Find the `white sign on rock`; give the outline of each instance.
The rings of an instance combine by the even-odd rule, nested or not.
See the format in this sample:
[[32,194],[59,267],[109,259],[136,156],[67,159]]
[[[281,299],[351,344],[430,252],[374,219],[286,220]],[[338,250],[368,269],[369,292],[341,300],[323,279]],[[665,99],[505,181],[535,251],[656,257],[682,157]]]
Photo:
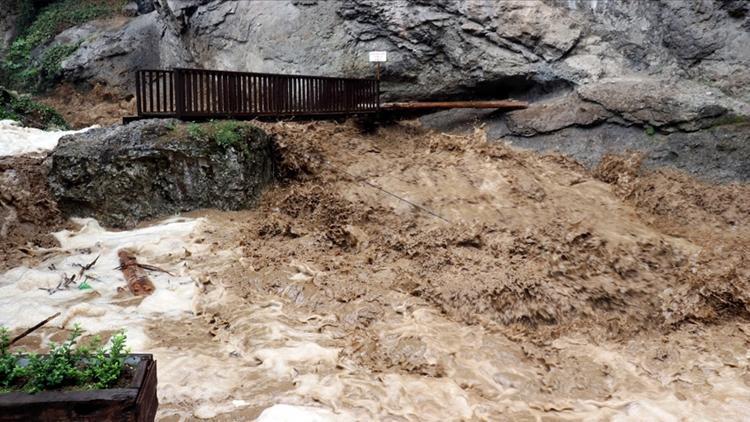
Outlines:
[[387,60],[387,52],[385,51],[373,51],[369,52],[369,61],[372,62],[386,62]]

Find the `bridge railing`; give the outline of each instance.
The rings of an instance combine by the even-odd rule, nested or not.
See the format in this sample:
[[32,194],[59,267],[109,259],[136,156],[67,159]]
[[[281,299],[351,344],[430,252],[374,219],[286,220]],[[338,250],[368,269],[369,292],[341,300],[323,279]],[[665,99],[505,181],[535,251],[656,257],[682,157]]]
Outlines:
[[375,112],[380,108],[378,82],[372,79],[337,78],[330,77],[223,71],[178,68],[173,70],[139,70],[136,74],[136,102],[138,115],[145,117],[175,117],[198,118],[225,117],[236,118],[271,115],[353,114]]

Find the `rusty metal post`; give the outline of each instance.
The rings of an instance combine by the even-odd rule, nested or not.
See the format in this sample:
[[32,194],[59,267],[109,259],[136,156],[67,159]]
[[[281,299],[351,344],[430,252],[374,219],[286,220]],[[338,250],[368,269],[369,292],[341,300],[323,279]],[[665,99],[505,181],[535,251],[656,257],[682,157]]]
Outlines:
[[182,69],[174,69],[175,100],[175,114],[178,119],[182,119],[184,116],[185,107],[185,103],[184,88],[185,90],[184,82],[183,73]]
[[375,88],[376,90],[377,108],[378,112],[381,108],[380,89],[380,81],[378,78],[376,81],[376,86]]
[[137,70],[135,75],[136,91],[136,100],[137,116],[141,116],[143,112],[142,101],[142,97],[141,70]]

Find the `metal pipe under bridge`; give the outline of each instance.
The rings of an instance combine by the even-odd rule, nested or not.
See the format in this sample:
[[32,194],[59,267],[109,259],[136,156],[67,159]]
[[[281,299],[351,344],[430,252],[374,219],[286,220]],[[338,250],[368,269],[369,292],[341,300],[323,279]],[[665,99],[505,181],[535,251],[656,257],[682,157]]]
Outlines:
[[171,70],[144,69],[136,71],[136,104],[137,116],[123,118],[124,122],[148,118],[176,118],[186,120],[213,119],[250,119],[260,117],[312,117],[325,118],[382,113],[395,113],[399,111],[427,110],[453,108],[491,108],[508,110],[526,108],[528,103],[513,100],[491,101],[421,102],[381,103],[379,81],[375,79],[365,79],[333,77],[176,68]]

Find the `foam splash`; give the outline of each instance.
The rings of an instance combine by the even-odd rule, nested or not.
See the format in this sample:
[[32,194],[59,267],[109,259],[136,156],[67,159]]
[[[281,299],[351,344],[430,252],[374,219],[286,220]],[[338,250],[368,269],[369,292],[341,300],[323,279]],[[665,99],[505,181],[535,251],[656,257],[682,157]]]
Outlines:
[[22,127],[19,123],[12,120],[0,120],[0,156],[10,156],[51,150],[56,146],[60,138],[67,135],[81,133],[99,126],[94,126],[80,130],[72,131],[47,131],[39,129],[26,127]]
[[[52,322],[67,329],[77,322],[89,333],[105,332],[125,329],[128,336],[128,344],[134,352],[147,350],[148,339],[143,328],[146,322],[153,319],[178,318],[192,314],[192,301],[197,287],[175,258],[184,253],[189,237],[202,219],[173,218],[151,227],[119,232],[106,231],[94,219],[74,219],[82,228],[72,231],[66,230],[55,234],[61,245],[60,251],[35,268],[19,267],[0,275],[0,325],[13,329],[29,327],[59,311],[63,314]],[[127,285],[120,270],[117,250],[130,247],[143,262],[161,265],[175,276],[153,271],[150,276],[156,287],[154,294],[136,301],[128,294],[118,291]],[[85,280],[91,289],[79,289],[80,283],[50,294],[47,290],[57,286],[63,274],[70,276],[79,272],[81,266],[92,262],[98,255],[98,261],[86,274],[92,278]]]
[[283,404],[278,404],[264,410],[255,422],[296,422],[300,421],[313,422],[343,421],[344,419],[337,415],[326,409],[307,406],[298,406]]

